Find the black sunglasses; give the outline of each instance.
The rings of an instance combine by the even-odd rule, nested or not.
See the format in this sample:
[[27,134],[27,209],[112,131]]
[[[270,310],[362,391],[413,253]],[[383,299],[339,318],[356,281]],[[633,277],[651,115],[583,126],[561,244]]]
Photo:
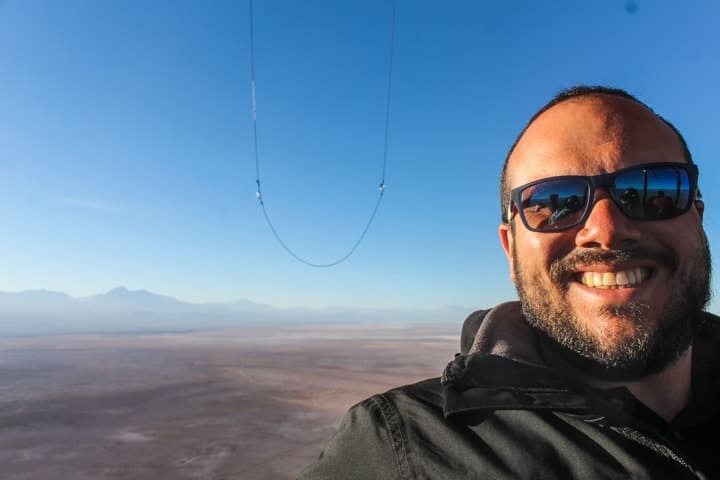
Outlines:
[[508,224],[515,212],[519,214],[525,226],[533,232],[556,232],[572,228],[585,222],[592,208],[596,189],[607,188],[610,197],[624,215],[635,220],[662,220],[676,217],[688,211],[694,201],[699,199],[697,184],[699,172],[697,165],[685,163],[650,163],[622,169],[614,172],[592,176],[557,176],[534,181],[511,190],[508,211],[503,221]]

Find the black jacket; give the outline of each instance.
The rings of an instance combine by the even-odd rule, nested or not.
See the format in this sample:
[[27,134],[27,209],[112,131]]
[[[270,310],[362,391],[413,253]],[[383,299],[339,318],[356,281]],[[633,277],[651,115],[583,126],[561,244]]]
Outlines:
[[597,390],[548,368],[538,361],[532,333],[521,320],[516,302],[501,305],[490,311],[475,312],[466,320],[461,341],[461,352],[446,368],[442,378],[431,379],[374,396],[352,407],[315,464],[309,466],[300,476],[300,480],[341,479],[651,479],[720,478],[720,444],[713,436],[720,426],[720,318],[708,314],[693,343],[692,400],[669,424],[634,398],[627,389]]

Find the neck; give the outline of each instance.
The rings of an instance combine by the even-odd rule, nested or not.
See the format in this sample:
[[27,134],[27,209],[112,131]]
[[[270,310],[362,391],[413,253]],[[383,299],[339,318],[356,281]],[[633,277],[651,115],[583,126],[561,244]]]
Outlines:
[[592,386],[604,389],[619,387],[626,387],[633,395],[638,400],[668,422],[674,418],[689,402],[691,395],[691,380],[692,346],[688,348],[677,360],[660,372],[636,379],[628,380],[611,380],[599,378],[576,367],[560,356],[548,352],[546,345],[542,356],[548,364],[553,365],[562,369]]
[[691,378],[692,346],[690,346],[677,361],[660,372],[637,380],[614,382],[608,386],[624,386],[641,402],[669,423],[688,403],[691,396]]

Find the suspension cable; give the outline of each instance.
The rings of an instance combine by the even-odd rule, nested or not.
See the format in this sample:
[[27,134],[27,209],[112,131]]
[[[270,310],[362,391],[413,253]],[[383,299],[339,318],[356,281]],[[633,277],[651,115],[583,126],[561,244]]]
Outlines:
[[254,152],[256,175],[256,196],[267,224],[280,245],[295,259],[311,267],[325,268],[334,266],[348,259],[355,251],[365,237],[375,217],[383,197],[385,189],[385,179],[388,145],[392,73],[394,52],[397,0],[393,0],[390,47],[385,112],[384,141],[382,164],[382,173],[378,196],[370,217],[360,235],[347,253],[339,258],[329,263],[314,263],[307,260],[298,254],[285,243],[277,231],[266,209],[262,193],[260,175],[257,132],[257,112],[255,66],[254,25],[253,0],[249,0],[250,10],[250,39],[252,110]]

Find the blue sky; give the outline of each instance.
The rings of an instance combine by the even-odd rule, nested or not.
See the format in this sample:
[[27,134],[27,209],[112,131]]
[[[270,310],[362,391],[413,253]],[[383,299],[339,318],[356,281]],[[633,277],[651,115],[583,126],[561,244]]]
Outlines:
[[[720,195],[709,186],[718,173],[716,154],[720,37],[717,33],[718,2],[637,1],[634,14],[626,1],[511,1],[505,2],[398,0],[385,196],[373,225],[353,256],[336,267],[316,270],[296,261],[274,240],[256,200],[252,130],[248,1],[189,1],[7,0],[0,2],[0,220],[1,290],[53,289],[79,296],[102,292],[123,284],[197,302],[245,298],[278,306],[430,307],[456,305],[478,308],[516,297],[496,235],[499,218],[497,180],[505,152],[532,113],[561,88],[578,83],[606,84],[627,89],[672,121],[684,133],[700,169],[710,246],[718,244]],[[255,0],[255,34],[259,155],[265,204],[278,231],[290,247],[313,263],[328,263],[344,255],[360,234],[376,201],[382,170],[385,102],[392,4],[389,0],[335,1]]]

